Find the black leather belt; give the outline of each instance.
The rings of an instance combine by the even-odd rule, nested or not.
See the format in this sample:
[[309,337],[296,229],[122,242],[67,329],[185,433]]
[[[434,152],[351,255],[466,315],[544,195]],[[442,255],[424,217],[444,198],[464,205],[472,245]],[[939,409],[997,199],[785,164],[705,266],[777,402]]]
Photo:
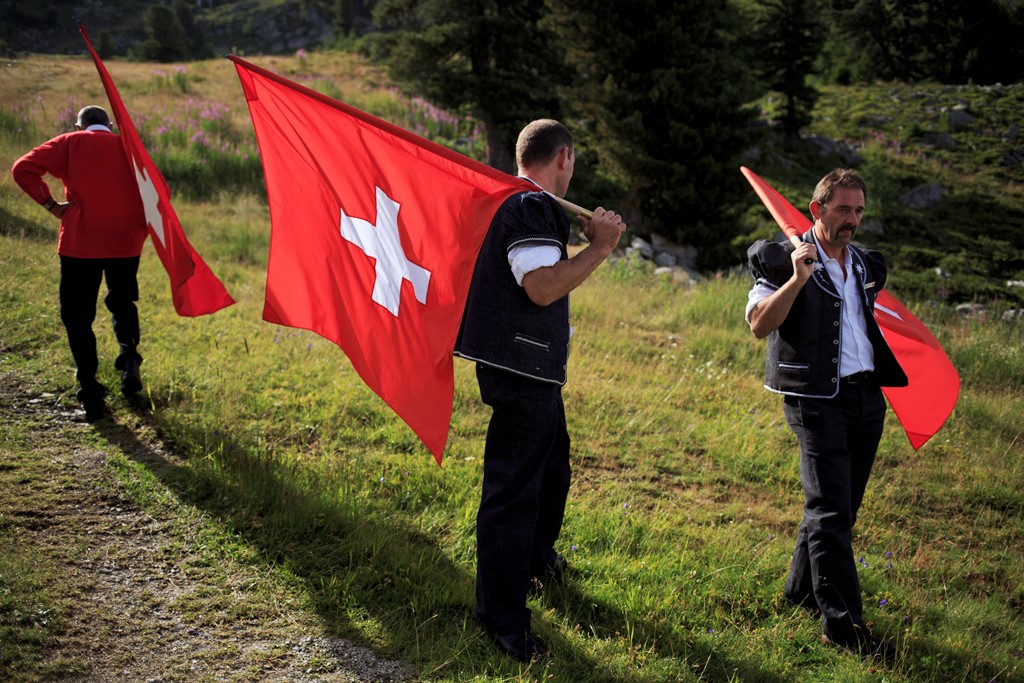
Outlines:
[[841,382],[845,384],[859,384],[871,381],[873,372],[863,372],[855,373],[841,378]]

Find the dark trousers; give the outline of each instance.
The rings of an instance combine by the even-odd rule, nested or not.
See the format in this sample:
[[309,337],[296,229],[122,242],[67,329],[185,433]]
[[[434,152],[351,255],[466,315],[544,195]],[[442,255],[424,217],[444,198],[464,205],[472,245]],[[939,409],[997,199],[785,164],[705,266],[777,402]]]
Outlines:
[[785,398],[784,411],[787,422],[797,437],[801,449],[800,471],[805,497],[804,513],[785,589],[787,597],[794,601],[818,605],[822,614],[823,633],[835,639],[846,640],[854,637],[854,626],[864,627],[861,592],[852,547],[852,531],[864,494],[882,433],[886,404],[878,386],[863,384],[841,386],[839,395],[833,399]]
[[477,574],[477,617],[485,627],[496,633],[521,632],[530,629],[530,610],[525,606],[533,576],[542,577],[557,559],[554,545],[561,529],[570,482],[569,442],[560,386],[523,377],[477,363],[477,377],[482,400],[493,409],[486,437],[482,496],[477,518],[478,565]]
[[69,344],[77,369],[76,376],[81,388],[80,399],[102,394],[103,389],[96,380],[98,365],[96,339],[92,327],[96,314],[97,299],[101,282],[105,276],[108,292],[103,302],[111,313],[115,336],[119,345],[119,353],[115,361],[115,367],[120,370],[129,358],[141,363],[142,359],[136,350],[140,336],[138,312],[135,303],[139,299],[137,277],[140,257],[99,259],[86,259],[61,256],[59,296],[61,318],[66,330]]

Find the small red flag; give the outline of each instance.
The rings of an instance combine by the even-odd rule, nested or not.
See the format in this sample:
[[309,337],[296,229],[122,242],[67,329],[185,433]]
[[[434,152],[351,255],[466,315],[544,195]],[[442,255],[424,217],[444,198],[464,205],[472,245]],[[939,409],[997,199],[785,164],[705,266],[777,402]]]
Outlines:
[[[938,430],[950,415],[957,401],[960,385],[959,375],[939,343],[923,323],[890,294],[884,290],[878,294],[875,304],[875,317],[890,347],[909,379],[907,387],[882,387],[914,450],[924,445]],[[789,239],[798,238],[814,224],[766,182],[745,166],[740,169]]]
[[271,234],[264,316],[265,321],[310,330],[339,345],[363,380],[410,426],[440,464],[448,434],[454,393],[453,352],[477,255],[490,222],[499,205],[513,193],[534,188],[529,183],[489,167],[231,55],[250,110],[262,158],[270,208]]
[[195,251],[186,238],[179,220],[171,204],[169,188],[161,173],[148,155],[108,72],[94,49],[84,26],[80,24],[79,29],[91,54],[106,92],[125,152],[132,161],[152,241],[159,257],[169,277],[173,304],[179,316],[197,316],[212,313],[235,302],[224,287]]

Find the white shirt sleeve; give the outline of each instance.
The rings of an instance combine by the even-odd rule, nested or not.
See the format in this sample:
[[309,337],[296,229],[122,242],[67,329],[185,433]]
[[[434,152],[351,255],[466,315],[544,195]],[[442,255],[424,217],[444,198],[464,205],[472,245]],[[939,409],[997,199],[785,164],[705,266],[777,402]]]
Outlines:
[[761,283],[756,283],[748,293],[748,300],[745,311],[745,318],[748,323],[750,322],[750,314],[753,309],[759,302],[775,292],[776,289]]
[[561,258],[561,252],[558,247],[547,245],[526,245],[515,247],[508,252],[508,261],[517,282],[521,287],[523,278],[528,273],[539,268],[551,266],[558,262]]

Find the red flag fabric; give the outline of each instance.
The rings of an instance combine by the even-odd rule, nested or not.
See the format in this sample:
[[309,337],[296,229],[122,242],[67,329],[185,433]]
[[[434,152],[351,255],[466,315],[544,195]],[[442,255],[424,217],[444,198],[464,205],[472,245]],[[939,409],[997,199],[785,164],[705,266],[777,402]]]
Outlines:
[[79,29],[95,64],[107,95],[125,152],[132,160],[153,244],[170,280],[173,305],[180,316],[198,316],[211,313],[234,303],[223,285],[210,270],[186,239],[180,222],[171,204],[169,186],[146,151],[111,78],[100,58],[94,49],[84,26],[80,24]]
[[265,321],[311,330],[340,346],[362,379],[409,425],[440,464],[448,435],[454,392],[453,351],[477,254],[494,213],[503,201],[517,191],[536,189],[524,180],[505,174],[231,55],[250,109],[262,159],[270,208],[271,234],[264,316]]
[[[878,294],[875,304],[875,317],[889,345],[910,380],[907,387],[883,387],[883,391],[905,431],[914,450],[919,449],[935,434],[952,412],[958,398],[960,383],[959,375],[939,343],[925,325],[888,292],[884,290]],[[772,187],[747,167],[740,168],[787,237],[797,239],[812,226],[813,222],[796,209]]]
[[814,223],[809,219],[784,198],[770,185],[746,167],[741,167],[741,171],[750,183],[786,236],[791,240],[795,238],[799,242],[801,237]]

